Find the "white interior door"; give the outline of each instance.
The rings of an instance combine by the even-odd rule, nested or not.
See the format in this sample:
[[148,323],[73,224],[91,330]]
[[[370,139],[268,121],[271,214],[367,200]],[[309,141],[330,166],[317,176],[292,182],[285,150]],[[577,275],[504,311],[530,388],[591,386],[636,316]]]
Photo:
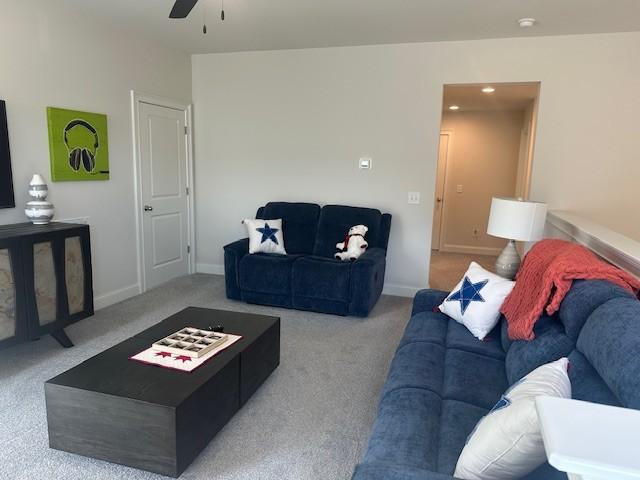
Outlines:
[[142,205],[143,259],[146,288],[151,288],[179,276],[189,274],[189,215],[186,130],[186,111],[142,102],[139,109],[138,124],[140,147],[140,178]]
[[445,177],[450,135],[447,133],[441,133],[440,136],[438,160],[437,168],[435,194],[434,205],[432,233],[432,250],[440,250],[443,212]]

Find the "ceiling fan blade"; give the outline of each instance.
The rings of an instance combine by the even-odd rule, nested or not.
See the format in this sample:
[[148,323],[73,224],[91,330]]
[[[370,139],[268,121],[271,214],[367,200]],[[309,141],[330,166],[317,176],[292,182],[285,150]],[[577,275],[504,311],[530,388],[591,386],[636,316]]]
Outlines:
[[174,5],[170,13],[169,18],[186,18],[191,11],[194,7],[198,0],[176,0]]

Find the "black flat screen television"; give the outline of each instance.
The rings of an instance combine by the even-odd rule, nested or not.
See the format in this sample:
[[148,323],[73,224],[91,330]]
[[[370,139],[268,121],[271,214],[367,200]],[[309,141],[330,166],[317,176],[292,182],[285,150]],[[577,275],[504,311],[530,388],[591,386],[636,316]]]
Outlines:
[[6,111],[5,101],[0,100],[0,208],[11,208],[15,207],[11,165],[10,151],[9,142]]

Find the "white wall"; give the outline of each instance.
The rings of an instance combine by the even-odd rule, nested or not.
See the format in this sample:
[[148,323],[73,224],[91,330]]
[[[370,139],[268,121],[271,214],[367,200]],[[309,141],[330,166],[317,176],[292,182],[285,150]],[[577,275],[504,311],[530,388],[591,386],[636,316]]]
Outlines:
[[132,147],[129,91],[133,89],[148,93],[185,100],[191,97],[191,69],[189,55],[158,48],[140,38],[62,8],[58,3],[47,0],[3,0],[0,22],[0,98],[6,100],[16,202],[16,209],[0,210],[0,224],[26,221],[22,208],[28,199],[26,187],[32,174],[38,172],[50,180],[48,139],[45,107],[52,106],[106,113],[108,117],[111,180],[102,182],[49,182],[50,199],[56,206],[58,219],[89,217],[91,226],[94,280],[94,291],[98,307],[138,292],[137,284]]
[[[427,284],[434,184],[443,84],[542,81],[531,198],[550,202],[551,208],[571,210],[640,240],[640,211],[635,206],[640,175],[638,122],[640,73],[640,33],[616,34],[494,40],[202,55],[193,56],[193,92],[196,120],[196,173],[198,260],[201,270],[218,271],[223,260],[222,245],[245,235],[239,221],[268,200],[290,200],[374,206],[394,214],[388,259],[387,285],[394,291],[408,293]],[[356,159],[364,153],[373,157],[373,171],[358,171]],[[422,191],[422,205],[407,205],[407,191]]]

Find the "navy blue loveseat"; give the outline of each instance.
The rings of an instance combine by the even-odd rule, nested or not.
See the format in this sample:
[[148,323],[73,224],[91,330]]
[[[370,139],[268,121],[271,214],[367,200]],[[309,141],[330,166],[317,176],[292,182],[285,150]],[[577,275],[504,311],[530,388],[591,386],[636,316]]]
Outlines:
[[[367,316],[377,301],[383,289],[386,260],[386,251],[390,232],[391,216],[375,209],[333,205],[321,207],[315,204],[303,203],[272,202],[258,209],[256,219],[282,219],[284,240],[287,255],[262,254],[248,254],[248,239],[239,240],[224,247],[226,294],[228,298],[259,304],[285,307],[341,315]],[[349,228],[358,224],[365,224],[369,229],[365,237],[369,245],[367,250],[356,262],[343,262],[332,257],[336,252],[335,244],[342,241]]]
[[[488,412],[508,386],[539,366],[566,356],[571,360],[569,372],[574,399],[640,409],[640,302],[626,291],[607,281],[575,281],[556,315],[542,317],[535,326],[536,339],[529,342],[508,340],[504,318],[485,341],[476,340],[464,326],[433,310],[448,294],[426,289],[415,296],[412,316],[396,352],[382,393],[377,417],[363,462],[356,469],[353,480],[450,480],[467,437],[481,417]],[[546,463],[525,478],[529,480],[566,480],[566,476]]]

